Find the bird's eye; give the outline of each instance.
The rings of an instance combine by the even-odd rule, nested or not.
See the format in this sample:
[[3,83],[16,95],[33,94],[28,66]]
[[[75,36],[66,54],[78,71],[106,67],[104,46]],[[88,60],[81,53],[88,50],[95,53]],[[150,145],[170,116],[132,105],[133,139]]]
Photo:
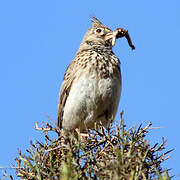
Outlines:
[[97,29],[96,31],[97,33],[101,33],[102,30],[101,29]]

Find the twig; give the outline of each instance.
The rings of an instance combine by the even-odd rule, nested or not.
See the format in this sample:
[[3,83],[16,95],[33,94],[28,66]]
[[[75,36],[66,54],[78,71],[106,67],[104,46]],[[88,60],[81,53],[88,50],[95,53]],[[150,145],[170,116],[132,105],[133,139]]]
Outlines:
[[57,129],[52,127],[52,126],[47,123],[44,124],[49,128],[42,127],[38,127],[38,122],[36,122],[34,129],[37,130],[43,131],[41,132],[43,133],[49,131],[53,131],[57,132]]

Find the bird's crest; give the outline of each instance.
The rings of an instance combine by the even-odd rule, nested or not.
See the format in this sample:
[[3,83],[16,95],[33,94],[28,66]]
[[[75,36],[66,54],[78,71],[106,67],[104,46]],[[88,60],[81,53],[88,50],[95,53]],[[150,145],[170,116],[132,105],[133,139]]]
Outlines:
[[102,26],[103,27],[104,26],[96,17],[92,17],[92,27],[94,27],[94,28]]
[[104,27],[105,28],[109,30],[110,30],[110,29],[99,21],[96,17],[92,17],[92,28]]

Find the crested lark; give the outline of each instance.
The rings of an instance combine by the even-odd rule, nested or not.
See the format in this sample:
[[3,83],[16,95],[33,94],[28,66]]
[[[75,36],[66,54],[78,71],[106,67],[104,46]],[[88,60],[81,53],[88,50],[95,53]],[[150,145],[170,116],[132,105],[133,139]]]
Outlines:
[[128,31],[120,28],[116,29],[116,31],[113,31],[106,26],[101,23],[97,18],[93,17],[92,20],[92,26],[87,32],[84,37],[77,53],[73,61],[69,65],[66,71],[64,76],[64,80],[61,86],[58,108],[57,119],[57,123],[58,127],[66,131],[71,131],[77,128],[82,132],[86,132],[88,129],[92,129],[100,123],[106,127],[115,116],[117,111],[121,93],[121,79],[120,62],[113,52],[112,48],[115,44],[117,38],[126,37],[131,48],[134,49],[129,36]]

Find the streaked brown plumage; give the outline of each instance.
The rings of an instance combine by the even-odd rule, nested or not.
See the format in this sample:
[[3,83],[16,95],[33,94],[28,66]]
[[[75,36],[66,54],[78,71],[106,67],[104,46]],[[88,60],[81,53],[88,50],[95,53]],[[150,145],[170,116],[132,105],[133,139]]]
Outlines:
[[123,37],[117,33],[124,33],[119,31],[114,31],[114,32],[100,22],[97,18],[93,17],[92,20],[92,26],[87,32],[84,37],[77,53],[73,61],[69,65],[65,73],[63,82],[61,86],[58,108],[57,119],[57,123],[58,127],[62,128],[66,131],[71,131],[75,129],[75,128],[79,128],[81,132],[86,132],[87,129],[92,128],[100,122],[105,126],[109,125],[110,120],[114,118],[117,111],[118,106],[121,92],[121,77],[120,64],[119,60],[115,55],[112,50],[112,48],[115,43],[116,37],[117,35]]

